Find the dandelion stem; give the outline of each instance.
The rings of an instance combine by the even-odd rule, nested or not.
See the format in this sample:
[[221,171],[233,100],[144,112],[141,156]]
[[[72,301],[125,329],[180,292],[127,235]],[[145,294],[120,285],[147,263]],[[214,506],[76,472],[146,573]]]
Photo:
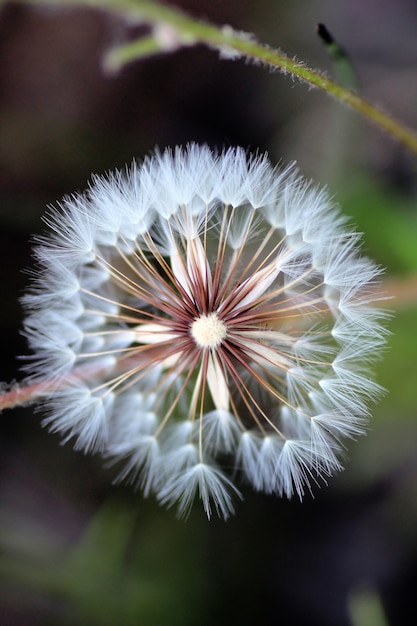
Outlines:
[[27,385],[22,385],[16,384],[10,390],[0,394],[0,411],[4,409],[13,408],[36,402],[48,388],[48,383],[44,381],[39,382]]
[[[333,81],[319,71],[309,68],[301,61],[289,57],[279,50],[275,50],[259,43],[251,36],[237,32],[227,26],[220,27],[197,19],[176,8],[163,5],[151,0],[21,0],[29,4],[41,4],[65,6],[88,6],[107,10],[125,17],[136,19],[153,26],[154,30],[153,35],[116,47],[108,52],[104,60],[104,67],[109,71],[120,69],[125,65],[156,52],[164,53],[171,52],[182,47],[202,44],[214,49],[229,52],[232,56],[239,57],[277,69],[327,93],[359,113],[417,155],[417,132],[354,92]],[[5,0],[0,0],[0,5],[5,4]]]

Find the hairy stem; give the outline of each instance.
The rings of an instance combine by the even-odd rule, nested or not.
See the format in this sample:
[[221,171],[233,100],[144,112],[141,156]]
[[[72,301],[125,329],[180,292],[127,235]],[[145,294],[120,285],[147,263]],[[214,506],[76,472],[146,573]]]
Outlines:
[[[105,60],[105,68],[113,70],[121,68],[126,64],[153,53],[160,52],[169,52],[184,46],[202,44],[225,52],[232,56],[240,57],[275,68],[327,93],[358,112],[417,155],[417,133],[384,111],[352,91],[341,86],[318,71],[307,67],[304,63],[290,58],[282,52],[260,44],[251,36],[237,32],[229,27],[219,27],[192,17],[177,8],[167,6],[151,0],[20,0],[28,4],[41,4],[65,6],[87,6],[104,9],[127,18],[144,22],[154,27],[154,34],[142,41],[129,42],[110,51]],[[5,4],[5,0],[0,0],[0,5]]]
[[0,393],[0,410],[22,406],[36,402],[47,391],[50,386],[46,380],[31,384],[20,384],[18,383],[11,386],[12,388],[6,392]]

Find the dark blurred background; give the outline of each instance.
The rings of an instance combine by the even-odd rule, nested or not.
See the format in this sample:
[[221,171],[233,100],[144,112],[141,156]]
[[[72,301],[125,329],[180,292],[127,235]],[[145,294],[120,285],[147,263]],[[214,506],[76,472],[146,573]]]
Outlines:
[[[247,493],[232,520],[207,522],[198,504],[185,523],[127,486],[111,485],[115,474],[97,459],[83,456],[40,428],[42,414],[27,407],[4,412],[1,418],[0,457],[0,625],[11,626],[96,624],[101,625],[185,626],[190,625],[401,626],[413,622],[417,573],[417,333],[417,305],[402,305],[390,325],[393,335],[384,362],[378,366],[378,379],[390,392],[375,410],[368,437],[348,446],[345,472],[301,503]],[[29,281],[24,269],[31,266],[31,236],[43,232],[41,218],[46,206],[68,193],[85,189],[90,174],[115,169],[160,147],[195,141],[218,147],[237,145],[268,152],[273,162],[297,160],[302,173],[328,186],[365,235],[365,251],[386,267],[393,280],[417,273],[416,158],[329,97],[262,67],[238,61],[220,61],[215,52],[199,47],[134,63],[115,76],[106,76],[101,69],[102,56],[111,46],[128,40],[139,31],[104,13],[86,9],[50,9],[10,4],[0,8],[0,240],[1,320],[0,381],[20,380],[20,356],[28,352],[20,331],[23,314],[18,300]],[[257,34],[257,38],[333,75],[336,71],[315,31],[317,22],[324,22],[352,58],[362,93],[417,129],[417,4],[412,0],[316,0],[289,2],[274,0],[185,0],[176,3],[202,18]]]

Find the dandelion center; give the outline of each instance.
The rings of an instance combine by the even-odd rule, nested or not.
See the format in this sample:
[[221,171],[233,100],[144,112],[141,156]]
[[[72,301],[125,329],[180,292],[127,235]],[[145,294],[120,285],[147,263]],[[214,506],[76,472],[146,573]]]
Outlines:
[[202,348],[214,348],[218,346],[226,336],[227,332],[226,324],[218,317],[217,313],[213,312],[209,314],[204,314],[194,320],[191,326],[191,334],[197,345]]

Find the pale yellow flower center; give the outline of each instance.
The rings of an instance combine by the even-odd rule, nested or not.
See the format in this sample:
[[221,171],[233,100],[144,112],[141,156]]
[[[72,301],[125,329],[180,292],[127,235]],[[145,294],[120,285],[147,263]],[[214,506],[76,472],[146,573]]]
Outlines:
[[213,348],[219,345],[226,336],[227,330],[226,324],[218,317],[217,313],[213,312],[208,315],[204,314],[194,320],[191,326],[191,334],[197,345],[202,348],[204,347]]

